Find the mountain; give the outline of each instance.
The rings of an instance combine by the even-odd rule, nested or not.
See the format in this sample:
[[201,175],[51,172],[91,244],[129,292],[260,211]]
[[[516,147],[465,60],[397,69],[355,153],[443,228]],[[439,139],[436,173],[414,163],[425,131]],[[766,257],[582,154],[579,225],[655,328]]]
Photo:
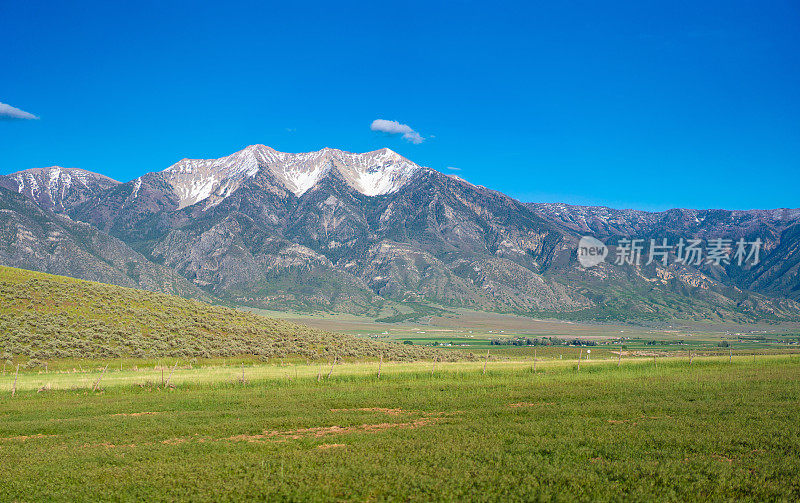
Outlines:
[[771,250],[779,242],[781,233],[791,226],[800,222],[800,209],[746,210],[718,210],[674,209],[661,212],[649,212],[637,210],[619,210],[606,207],[540,203],[527,203],[529,208],[560,227],[583,234],[591,234],[599,238],[616,237],[645,237],[656,232],[702,238],[718,237],[729,238],[749,238],[760,237],[766,241],[764,249]]
[[[218,297],[262,307],[328,309],[377,313],[386,301],[405,302],[427,301],[447,306],[497,310],[581,308],[589,301],[559,284],[544,280],[540,274],[560,236],[554,228],[514,199],[415,164],[389,149],[357,154],[331,149],[299,154],[281,153],[259,144],[218,160],[183,160],[164,171],[147,174],[72,209],[70,215],[120,238],[156,262],[172,268]],[[498,271],[512,268],[525,272],[513,283],[503,284]],[[475,266],[484,272],[475,276]]]
[[279,184],[299,197],[331,173],[336,172],[355,190],[364,195],[373,196],[396,192],[420,167],[388,149],[360,154],[356,154],[328,148],[315,152],[293,154],[280,152],[263,145],[253,145],[229,156],[218,159],[184,159],[163,171],[179,200],[178,209],[208,200],[206,206],[216,204],[236,190],[247,180],[263,170],[269,172]]
[[675,244],[680,238],[727,239],[733,242],[743,239],[748,242],[759,240],[763,243],[761,250],[762,259],[757,265],[742,267],[735,263],[720,267],[704,263],[697,269],[725,284],[732,284],[744,290],[750,290],[800,300],[800,209],[746,210],[711,210],[673,209],[662,212],[649,212],[633,210],[617,210],[604,207],[575,206],[563,204],[530,203],[528,207],[566,231],[592,235],[609,243],[616,243],[621,238],[655,239],[659,241],[665,238]]
[[[234,303],[276,309],[332,310],[402,318],[438,309],[466,308],[534,315],[600,319],[662,319],[681,318],[750,320],[762,317],[786,319],[800,316],[798,293],[798,210],[729,211],[721,210],[672,210],[660,213],[552,204],[524,204],[503,194],[417,164],[388,149],[358,154],[327,148],[315,152],[285,153],[260,144],[219,159],[184,159],[162,171],[151,172],[62,205],[64,214],[76,222],[83,222],[161,269],[174,272],[205,294]],[[654,263],[635,267],[607,262],[589,270],[580,267],[575,257],[579,238],[589,233],[615,248],[621,238],[632,237],[645,239],[690,237],[763,240],[763,262],[745,267]],[[77,269],[63,273],[79,276],[85,273]]]
[[133,287],[208,300],[210,296],[172,270],[154,263],[132,249],[123,242],[104,233],[88,224],[74,221],[42,208],[24,195],[0,187],[0,263],[4,265],[76,277],[124,286]]
[[13,173],[9,175],[0,176],[0,187],[21,193],[35,201],[44,209],[60,212],[89,199],[120,183],[103,175],[75,168],[64,168],[57,166],[43,168],[35,168]]

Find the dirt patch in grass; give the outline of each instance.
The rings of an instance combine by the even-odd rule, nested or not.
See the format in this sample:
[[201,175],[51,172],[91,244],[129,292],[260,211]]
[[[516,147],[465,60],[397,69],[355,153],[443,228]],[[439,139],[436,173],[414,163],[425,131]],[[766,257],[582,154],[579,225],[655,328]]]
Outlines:
[[107,442],[103,442],[95,444],[84,444],[81,448],[86,448],[103,447],[109,449],[117,448],[122,447],[128,447],[132,448],[138,446],[135,444],[115,444]]
[[398,415],[412,412],[414,411],[406,411],[402,409],[398,408],[390,408],[373,407],[369,408],[338,408],[330,409],[330,412],[351,412],[355,411],[368,412],[378,412],[390,415]]
[[635,421],[631,420],[614,420],[610,419],[609,418],[608,423],[613,424],[629,424],[633,426],[638,426],[639,423]]
[[297,439],[308,438],[317,438],[334,435],[340,435],[354,433],[374,433],[385,430],[397,428],[406,429],[412,429],[432,424],[438,421],[440,418],[423,418],[412,421],[396,423],[385,423],[365,424],[350,427],[332,426],[307,428],[291,430],[267,430],[260,434],[249,435],[245,434],[229,437],[228,440],[236,441],[259,442],[278,442]]
[[136,412],[134,413],[122,413],[112,414],[112,417],[136,417],[148,415],[154,415],[162,413],[160,412]]
[[0,441],[20,441],[24,442],[28,440],[34,439],[54,437],[59,436],[57,435],[33,434],[35,435],[23,435],[8,437],[0,437]]
[[539,406],[549,406],[556,405],[553,403],[548,403],[542,402],[538,403],[522,402],[517,402],[519,403],[515,403],[509,404],[509,407],[514,408],[532,407]]
[[[262,433],[250,435],[246,434],[236,435],[225,438],[216,438],[202,437],[196,434],[192,437],[176,437],[153,443],[117,445],[110,443],[84,444],[83,448],[98,447],[112,448],[121,447],[138,447],[150,445],[179,445],[191,441],[201,442],[240,441],[260,443],[283,442],[306,438],[320,438],[329,436],[356,433],[376,433],[380,431],[391,429],[412,429],[434,424],[449,416],[459,413],[431,412],[433,413],[425,413],[425,417],[404,422],[392,423],[387,422],[363,424],[356,426],[342,427],[338,425],[287,430],[266,430]],[[387,414],[397,414],[409,412],[396,409],[366,408],[362,410],[383,412]],[[317,449],[324,449],[346,447],[346,444],[332,444],[321,444]],[[37,436],[0,438],[0,440],[25,440],[49,435],[39,435]],[[130,415],[156,414],[154,413],[135,413]],[[363,409],[341,409],[345,410],[361,410]]]

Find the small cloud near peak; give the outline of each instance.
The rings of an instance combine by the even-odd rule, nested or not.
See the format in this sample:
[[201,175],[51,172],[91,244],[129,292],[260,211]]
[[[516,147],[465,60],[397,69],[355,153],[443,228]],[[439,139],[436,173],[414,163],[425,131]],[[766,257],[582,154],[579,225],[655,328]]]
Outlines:
[[451,166],[447,166],[446,169],[454,171],[459,171],[462,169],[460,168]]
[[39,117],[29,113],[7,104],[0,102],[0,120],[38,120]]
[[376,119],[371,123],[370,130],[391,134],[401,134],[404,139],[414,144],[420,144],[426,139],[406,124],[399,123],[398,121],[394,121],[382,119]]

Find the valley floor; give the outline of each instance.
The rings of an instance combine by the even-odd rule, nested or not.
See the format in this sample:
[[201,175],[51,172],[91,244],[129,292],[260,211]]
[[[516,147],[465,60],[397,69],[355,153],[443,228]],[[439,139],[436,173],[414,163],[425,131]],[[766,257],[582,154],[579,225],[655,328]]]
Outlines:
[[[581,501],[800,500],[800,407],[800,359],[796,356],[739,356],[694,358],[633,359],[584,362],[553,360],[532,370],[530,361],[490,362],[484,375],[482,362],[441,363],[432,374],[432,362],[383,366],[381,380],[376,377],[377,362],[338,364],[330,378],[314,364],[222,366],[176,370],[172,387],[161,387],[160,369],[107,371],[97,392],[89,389],[100,372],[21,372],[16,396],[11,397],[8,372],[0,383],[0,501],[197,500],[373,500],[412,501],[451,500],[576,500]],[[37,392],[41,377],[65,380]]]
[[[370,317],[335,313],[322,313],[312,314],[288,311],[272,311],[250,308],[242,308],[256,313],[324,330],[392,341],[410,340],[421,343],[428,343],[457,340],[471,347],[486,345],[489,339],[504,337],[556,337],[567,340],[578,338],[586,340],[620,341],[628,345],[642,345],[649,341],[672,343],[682,342],[697,349],[715,348],[719,342],[726,341],[738,349],[767,349],[768,345],[760,344],[761,340],[782,344],[785,350],[790,342],[800,347],[800,322],[777,322],[763,321],[746,324],[730,322],[676,320],[648,323],[606,323],[532,318],[518,315],[475,311],[464,309],[453,309],[445,314],[426,316],[418,319],[392,323],[384,323]],[[660,350],[669,349],[658,345]]]

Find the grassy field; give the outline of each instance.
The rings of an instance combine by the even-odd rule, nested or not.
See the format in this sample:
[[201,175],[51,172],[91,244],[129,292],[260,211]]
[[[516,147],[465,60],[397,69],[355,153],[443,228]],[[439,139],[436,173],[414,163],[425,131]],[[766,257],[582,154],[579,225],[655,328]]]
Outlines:
[[591,348],[593,352],[603,351],[602,346],[614,346],[620,343],[630,352],[687,353],[691,351],[714,352],[727,351],[730,346],[737,352],[780,353],[800,350],[800,322],[764,322],[745,324],[714,322],[692,322],[677,320],[672,322],[647,325],[577,322],[547,319],[538,319],[506,314],[478,312],[460,309],[447,314],[394,323],[383,323],[371,318],[344,314],[281,312],[252,309],[256,312],[323,330],[334,331],[384,341],[408,341],[421,346],[436,346],[449,351],[484,352],[489,348],[500,354],[532,356],[534,348],[515,346],[490,346],[491,339],[535,338],[553,338],[563,341],[579,340],[596,342],[601,348]]
[[2,267],[0,269],[0,501],[347,500],[388,501],[475,500],[577,501],[800,500],[800,354],[800,324],[636,326],[580,323],[465,311],[431,312],[423,317],[381,321],[346,315],[248,312],[151,293]]
[[[533,374],[530,361],[490,361],[485,375],[480,361],[440,364],[433,373],[431,363],[385,363],[377,380],[377,362],[351,362],[336,366],[330,379],[317,380],[318,366],[301,362],[245,365],[244,383],[236,375],[242,368],[230,362],[176,370],[173,387],[160,387],[160,369],[107,371],[98,392],[87,389],[99,371],[24,372],[18,378],[19,392],[11,398],[8,373],[0,384],[0,501],[195,500],[390,500],[394,501],[479,500],[677,501],[696,500],[795,501],[800,499],[800,358],[793,356],[736,356],[695,358],[691,366],[686,358],[625,359],[619,369],[613,360],[581,362],[553,359],[539,363]],[[62,389],[35,391],[42,379],[57,379]]]

